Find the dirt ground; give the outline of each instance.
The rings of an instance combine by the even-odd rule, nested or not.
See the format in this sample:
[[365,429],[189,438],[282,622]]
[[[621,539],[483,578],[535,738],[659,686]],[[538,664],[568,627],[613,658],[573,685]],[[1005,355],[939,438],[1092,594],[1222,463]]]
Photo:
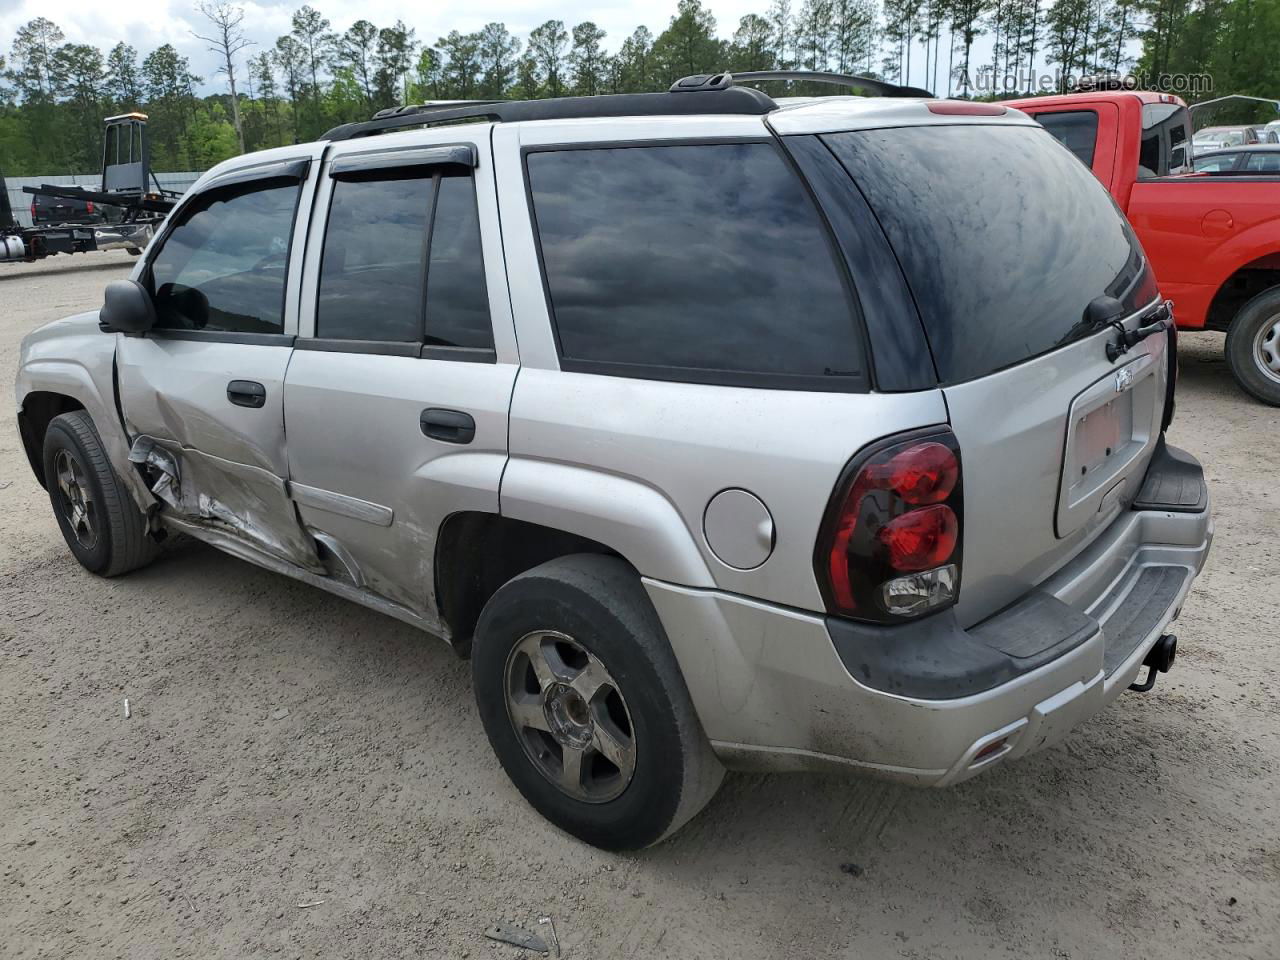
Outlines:
[[[590,850],[542,821],[508,783],[489,749],[473,706],[466,663],[412,628],[189,541],[175,545],[149,569],[114,581],[86,574],[66,549],[17,439],[8,385],[0,406],[0,563],[0,958],[477,958],[525,956],[482,937],[495,920],[536,929],[539,916],[552,916],[568,958],[636,958],[1280,957],[1280,686],[1275,625],[1280,621],[1280,413],[1248,400],[1232,384],[1215,335],[1185,336],[1178,413],[1171,437],[1206,463],[1218,524],[1214,552],[1181,617],[1178,666],[1148,695],[1127,695],[1056,748],[943,792],[852,779],[730,775],[714,803],[671,841],[635,857]],[[126,273],[133,260],[113,252],[0,268],[0,382],[12,384],[20,337],[46,321],[99,304],[102,284]]]

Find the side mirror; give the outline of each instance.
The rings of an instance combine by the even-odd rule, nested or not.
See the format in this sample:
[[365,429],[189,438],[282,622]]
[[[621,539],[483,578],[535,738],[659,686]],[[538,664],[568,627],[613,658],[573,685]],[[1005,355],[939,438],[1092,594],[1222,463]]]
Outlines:
[[140,334],[152,328],[156,322],[156,311],[150,295],[137,281],[125,279],[111,282],[105,287],[104,304],[99,313],[100,325],[107,330],[131,334]]

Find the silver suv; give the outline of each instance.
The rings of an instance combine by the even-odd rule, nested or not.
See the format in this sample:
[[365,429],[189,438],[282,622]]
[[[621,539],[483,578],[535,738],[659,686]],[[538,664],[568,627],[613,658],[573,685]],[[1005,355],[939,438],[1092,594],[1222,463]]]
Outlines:
[[1212,527],[1200,465],[1163,440],[1173,410],[1174,334],[1140,245],[1104,189],[1067,149],[1026,116],[998,106],[898,97],[775,100],[723,75],[683,80],[670,93],[400,109],[304,144],[237,158],[208,171],[176,208],[131,275],[108,286],[102,308],[57,322],[26,337],[17,384],[22,439],[72,552],[89,571],[113,577],[146,563],[165,534],[182,533],[422,628],[471,658],[478,711],[503,768],[535,809],[578,838],[608,848],[638,848],[664,838],[708,803],[726,769],[857,771],[923,785],[948,785],[1053,743],[1148,672],[1145,688],[1174,658],[1168,631],[1208,553]]

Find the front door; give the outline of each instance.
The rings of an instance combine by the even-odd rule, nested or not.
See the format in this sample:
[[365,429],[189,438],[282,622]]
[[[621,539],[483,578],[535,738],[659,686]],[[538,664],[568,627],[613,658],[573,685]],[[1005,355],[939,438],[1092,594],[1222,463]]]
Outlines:
[[221,537],[228,546],[241,544],[316,571],[320,568],[314,546],[301,527],[287,493],[283,392],[294,336],[290,319],[296,316],[296,278],[301,272],[296,214],[308,185],[309,163],[306,157],[243,170],[210,184],[183,204],[137,274],[154,298],[157,326],[143,336],[117,335],[117,359],[122,409],[135,452],[166,512]]
[[432,621],[435,613],[432,567],[437,531],[450,514],[461,511],[498,512],[498,489],[507,454],[507,414],[518,365],[503,266],[486,126],[476,136],[461,136],[458,127],[435,132],[444,143],[391,151],[358,140],[333,146],[322,171],[316,208],[329,213],[312,224],[303,288],[299,337],[285,382],[284,413],[288,439],[290,490],[303,522],[330,555],[324,557],[333,572]]

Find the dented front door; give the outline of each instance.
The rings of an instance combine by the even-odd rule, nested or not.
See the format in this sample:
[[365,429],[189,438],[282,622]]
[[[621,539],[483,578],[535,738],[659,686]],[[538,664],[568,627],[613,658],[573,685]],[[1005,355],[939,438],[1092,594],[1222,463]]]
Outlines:
[[296,217],[309,192],[310,162],[306,156],[261,165],[212,182],[183,204],[135,277],[151,291],[157,310],[157,326],[143,336],[117,335],[117,365],[122,412],[134,446],[132,459],[142,467],[165,513],[307,569],[320,570],[313,542],[301,527],[288,493],[282,389],[296,331],[296,292],[303,228]]

